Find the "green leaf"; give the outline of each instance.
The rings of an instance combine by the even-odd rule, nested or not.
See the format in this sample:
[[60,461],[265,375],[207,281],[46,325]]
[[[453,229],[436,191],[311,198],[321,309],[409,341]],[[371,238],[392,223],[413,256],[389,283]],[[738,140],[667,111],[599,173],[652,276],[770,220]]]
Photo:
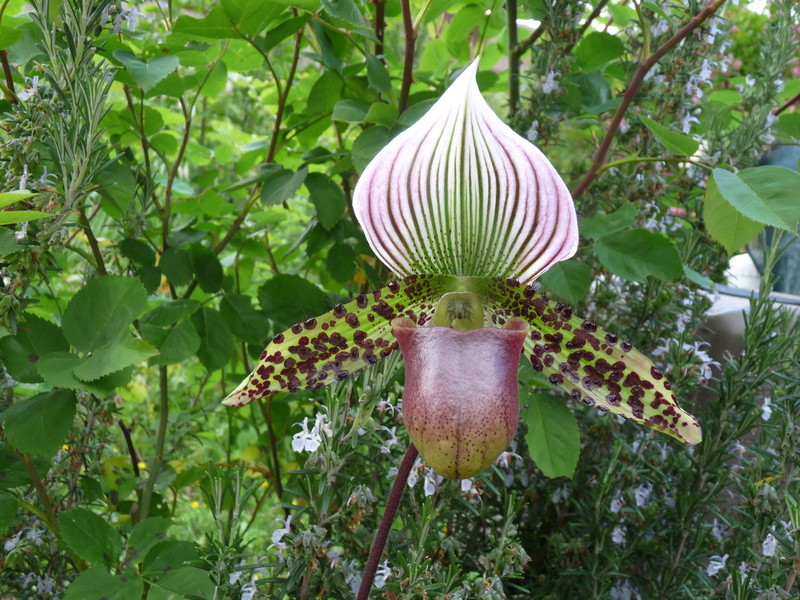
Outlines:
[[[212,598],[215,593],[215,587],[211,581],[208,572],[195,567],[188,566],[184,566],[172,571],[170,571],[159,577],[155,578],[152,583],[155,587],[177,594],[181,597],[202,598]],[[168,595],[167,598],[172,598],[172,595]]]
[[4,536],[16,519],[17,515],[17,500],[15,496],[7,493],[0,493],[0,536]]
[[103,518],[91,511],[83,508],[75,508],[60,512],[57,517],[60,534],[64,541],[78,556],[91,563],[101,563],[109,567],[117,564],[122,547],[122,540],[120,534]]
[[168,248],[162,253],[159,263],[159,268],[173,286],[180,287],[188,284],[191,280],[193,275],[191,256],[188,251],[182,249]]
[[29,198],[38,195],[34,192],[20,191],[13,191],[11,192],[6,192],[0,193],[0,208],[4,208],[8,206],[21,200]]
[[298,276],[282,275],[272,279],[259,289],[261,304],[273,320],[279,323],[307,319],[276,335],[267,347],[253,373],[236,388],[223,402],[229,406],[240,406],[262,396],[279,392],[315,389],[343,379],[352,373],[389,355],[397,348],[397,342],[392,333],[391,320],[400,315],[408,316],[422,325],[428,321],[440,297],[455,286],[454,277],[442,275],[413,275],[367,294],[360,294],[354,301],[338,305],[324,314],[320,314],[329,306],[326,296],[316,286]]
[[763,230],[765,226],[748,218],[741,213],[723,197],[718,188],[714,177],[710,177],[707,182],[706,191],[703,207],[703,218],[706,229],[713,239],[721,244],[729,255],[733,255],[754,239]]
[[572,260],[566,260],[555,264],[547,271],[539,279],[550,292],[557,297],[571,304],[576,304],[582,301],[588,292],[592,281],[592,270],[589,265]]
[[343,191],[330,177],[321,173],[309,173],[304,182],[310,194],[310,198],[316,209],[317,217],[321,225],[327,230],[331,230],[341,219],[344,215],[347,202]]
[[718,168],[713,170],[713,178],[722,197],[742,214],[753,221],[796,232],[800,213],[800,204],[797,200],[797,194],[800,189],[800,173],[778,166],[761,166],[745,169],[737,173]]
[[586,217],[581,220],[579,229],[582,235],[590,237],[596,240],[606,235],[627,229],[633,226],[638,212],[636,207],[632,204],[625,204],[611,213],[605,214],[597,214],[590,217]]
[[[22,486],[27,486],[31,485],[31,478],[25,466],[18,458],[7,444],[0,442],[0,489],[5,490],[10,490]],[[49,459],[45,459],[35,456],[34,461],[37,471],[40,477],[44,476],[52,465]]]
[[343,285],[347,285],[354,276],[356,267],[355,261],[356,255],[353,249],[347,244],[336,242],[327,254],[326,261],[326,267],[335,280]]
[[172,72],[176,70],[179,65],[179,57],[172,55],[164,55],[155,57],[145,62],[141,60],[128,50],[115,50],[112,54],[114,58],[122,64],[131,75],[136,84],[145,92],[149,91],[159,82]]
[[73,374],[82,381],[94,381],[100,378],[122,370],[127,367],[144,361],[159,353],[156,349],[145,341],[139,340],[127,335],[122,339],[95,349],[91,356],[84,359],[82,363],[73,368]]
[[18,41],[22,37],[22,32],[20,29],[7,26],[0,26],[0,49],[7,49]]
[[368,80],[370,87],[381,93],[389,93],[392,89],[390,76],[384,64],[377,58],[369,53],[366,57],[367,73]]
[[370,123],[374,123],[391,127],[395,125],[398,118],[397,109],[392,105],[382,102],[375,102],[370,107],[364,122]]
[[699,148],[699,142],[687,135],[675,132],[662,125],[661,125],[642,115],[638,117],[653,134],[656,139],[671,152],[678,155],[689,156],[693,155]]
[[[779,141],[788,144],[796,144],[800,143],[800,111],[793,113],[784,113],[779,116],[777,121],[774,126],[775,132]],[[793,168],[798,168],[796,164]]]
[[166,532],[172,524],[171,519],[160,517],[150,517],[136,524],[133,528],[127,542],[126,562],[131,563],[136,563],[141,562],[152,547],[166,539]]
[[331,304],[326,294],[315,285],[300,276],[287,274],[280,274],[265,282],[258,290],[258,298],[261,307],[272,322],[280,328],[284,328],[294,323],[313,317],[330,310]]
[[148,297],[140,279],[117,276],[102,276],[91,281],[74,295],[65,309],[62,321],[62,325],[65,337],[75,348],[83,352],[89,352],[118,340],[128,332],[130,323],[137,318],[145,306]]
[[626,279],[643,282],[648,275],[664,281],[669,281],[683,276],[683,269],[679,254],[673,244],[666,236],[641,229],[637,230],[617,232],[601,238],[594,245],[598,260],[612,272]]
[[0,256],[20,251],[25,249],[25,246],[18,244],[14,233],[9,228],[0,228]]
[[703,286],[710,288],[714,286],[714,282],[700,273],[684,265],[684,273],[687,278],[697,284]]
[[146,266],[150,266],[155,265],[156,257],[155,253],[152,248],[145,243],[139,240],[131,238],[127,238],[118,243],[118,248],[124,256],[136,264]]
[[42,381],[37,369],[37,362],[40,357],[51,352],[61,350],[68,350],[69,346],[58,326],[32,313],[22,313],[16,335],[10,336],[0,339],[0,359],[11,376],[18,381],[26,383],[36,383]]
[[264,179],[261,190],[261,201],[266,206],[271,206],[280,204],[291,198],[303,183],[308,174],[307,169],[304,167],[296,172],[286,169],[280,169],[271,174]]
[[67,589],[64,600],[141,600],[144,590],[144,584],[141,578],[126,575],[111,575],[102,566],[94,565],[79,575]]
[[604,65],[622,55],[625,51],[625,46],[621,40],[615,36],[611,34],[603,32],[592,32],[581,40],[576,47],[574,51],[579,65],[584,71],[589,72],[595,71]]
[[126,385],[132,377],[132,368],[124,369],[90,382],[81,381],[73,374],[73,369],[83,364],[85,360],[69,352],[53,352],[42,357],[38,364],[38,371],[42,377],[48,384],[73,390],[85,390],[100,397],[104,397],[119,387]]
[[173,325],[190,316],[198,309],[200,305],[197,301],[188,299],[180,299],[167,302],[155,308],[142,316],[140,323],[149,325],[160,326],[168,326]]
[[575,416],[565,402],[548,394],[540,393],[528,395],[528,406],[521,416],[528,428],[526,440],[532,459],[546,477],[553,478],[562,476],[571,478],[574,474],[580,453],[580,435]]
[[45,458],[52,457],[65,440],[72,426],[76,410],[76,395],[70,390],[52,390],[17,402],[3,412],[0,418],[3,422],[6,439],[19,451],[28,454],[38,454]]
[[332,119],[336,121],[340,121],[352,123],[360,123],[364,121],[371,106],[366,102],[355,100],[346,99],[337,102],[333,109],[332,115]]
[[190,244],[190,255],[193,269],[199,284],[202,290],[207,293],[215,293],[222,288],[224,275],[222,266],[217,256],[207,247],[199,243]]
[[206,306],[202,307],[192,315],[192,321],[200,338],[201,342],[197,355],[204,366],[210,371],[224,367],[233,351],[233,340],[230,328],[224,317],[216,310]]
[[161,365],[174,364],[185,361],[196,353],[200,347],[201,340],[193,323],[188,320],[183,320],[172,326],[159,326],[147,324],[141,324],[140,328],[143,338],[158,350],[158,355],[152,357],[148,362],[152,365]]
[[54,215],[38,211],[29,210],[15,211],[8,211],[4,210],[0,212],[0,225],[5,225],[37,220],[54,216]]
[[367,165],[389,141],[389,132],[388,128],[381,126],[373,126],[364,130],[354,142],[351,150],[353,163],[359,173],[363,172]]
[[231,24],[239,37],[253,37],[265,29],[273,19],[283,11],[284,7],[272,2],[261,0],[222,0],[222,5]]
[[257,344],[263,343],[269,333],[270,325],[266,315],[255,309],[252,305],[250,296],[244,295],[228,294],[220,301],[220,311],[227,321],[235,335],[246,342]]
[[307,113],[310,115],[317,115],[329,113],[340,99],[343,85],[341,76],[334,71],[326,70],[314,83],[309,94],[307,105]]

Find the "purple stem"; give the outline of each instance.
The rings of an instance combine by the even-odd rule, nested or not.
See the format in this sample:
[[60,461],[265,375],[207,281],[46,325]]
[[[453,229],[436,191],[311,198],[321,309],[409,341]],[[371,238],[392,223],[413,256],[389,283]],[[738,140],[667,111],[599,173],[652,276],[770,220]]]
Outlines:
[[356,600],[367,600],[373,584],[379,562],[386,544],[389,532],[395,516],[407,481],[412,467],[418,455],[418,449],[411,443],[400,465],[387,501],[386,507],[374,539],[364,571]]

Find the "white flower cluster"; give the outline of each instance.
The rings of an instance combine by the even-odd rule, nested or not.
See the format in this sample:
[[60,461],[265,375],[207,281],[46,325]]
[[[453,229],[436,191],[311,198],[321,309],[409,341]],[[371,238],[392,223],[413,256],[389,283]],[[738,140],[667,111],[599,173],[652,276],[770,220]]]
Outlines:
[[723,556],[715,555],[710,558],[709,564],[706,569],[706,574],[710,577],[715,577],[721,570],[726,569],[726,563],[730,555],[726,554]]
[[611,600],[641,600],[641,596],[636,588],[627,580],[620,580],[615,584],[610,591]]
[[303,451],[310,452],[316,451],[322,443],[322,432],[331,437],[332,431],[328,423],[327,415],[323,413],[317,413],[313,426],[309,430],[308,417],[305,417],[302,423],[294,423],[301,427],[301,431],[294,434],[292,441],[292,447],[294,451],[299,452]]

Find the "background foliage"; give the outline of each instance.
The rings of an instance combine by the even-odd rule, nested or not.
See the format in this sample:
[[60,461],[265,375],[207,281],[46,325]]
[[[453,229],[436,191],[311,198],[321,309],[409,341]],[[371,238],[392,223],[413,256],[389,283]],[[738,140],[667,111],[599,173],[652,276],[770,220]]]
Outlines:
[[[270,336],[388,279],[351,216],[350,197],[358,173],[391,137],[417,119],[470,59],[481,53],[479,84],[494,108],[549,156],[575,193],[583,237],[579,253],[541,278],[547,290],[650,353],[669,375],[679,397],[703,422],[705,442],[695,449],[571,404],[522,368],[524,421],[509,454],[474,481],[446,482],[420,464],[415,470],[373,596],[385,598],[797,598],[800,543],[798,324],[768,301],[769,270],[748,314],[743,354],[712,357],[701,339],[712,296],[698,287],[722,281],[727,260],[766,227],[796,231],[798,175],[786,169],[754,166],[769,144],[800,141],[800,114],[787,102],[799,93],[796,2],[777,0],[760,14],[733,3],[542,0],[479,1],[241,0],[132,3],[80,0],[7,0],[0,5],[0,57],[3,69],[0,219],[0,356],[4,374],[0,416],[0,534],[4,534],[0,597],[82,599],[352,597],[396,466],[408,441],[401,425],[399,360],[385,361],[357,377],[313,394],[277,395],[234,411],[218,403],[248,372]],[[531,30],[507,26],[516,19],[536,19]],[[706,9],[697,27],[671,38]],[[774,236],[768,267],[782,236]]]

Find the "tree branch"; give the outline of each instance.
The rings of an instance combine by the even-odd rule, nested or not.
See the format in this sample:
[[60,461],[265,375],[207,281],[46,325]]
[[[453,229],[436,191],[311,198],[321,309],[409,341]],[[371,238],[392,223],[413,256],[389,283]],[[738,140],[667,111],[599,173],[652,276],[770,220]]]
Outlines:
[[398,105],[398,113],[401,114],[408,108],[408,103],[411,84],[413,80],[413,65],[415,48],[416,34],[411,14],[410,0],[401,0],[401,5],[402,17],[405,40],[404,62],[402,82]]
[[574,199],[583,194],[600,171],[613,141],[614,136],[624,116],[645,78],[647,74],[659,60],[718,10],[725,0],[712,0],[690,21],[660,47],[644,62],[640,64],[623,96],[622,100],[609,125],[605,135],[593,159],[588,171],[572,193]]
[[777,116],[789,108],[794,104],[800,101],[800,92],[787,101],[782,105],[773,111],[773,115]]
[[509,116],[514,117],[518,108],[520,92],[520,84],[519,80],[520,72],[520,55],[516,52],[518,41],[517,18],[517,5],[516,0],[507,0],[506,4],[507,10],[507,17],[509,60]]

